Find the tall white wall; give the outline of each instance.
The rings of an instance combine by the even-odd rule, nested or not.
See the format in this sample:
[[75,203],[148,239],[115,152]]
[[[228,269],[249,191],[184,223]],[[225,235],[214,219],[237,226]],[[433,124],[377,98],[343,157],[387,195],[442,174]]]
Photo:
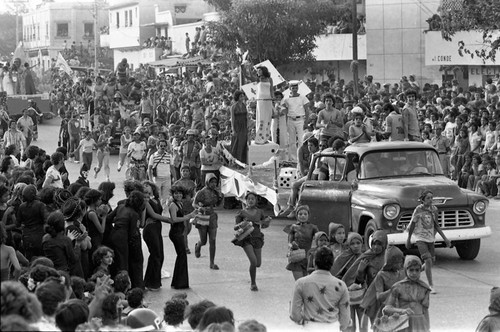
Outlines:
[[375,82],[390,83],[398,83],[403,75],[415,74],[419,84],[441,82],[441,73],[438,66],[425,66],[425,55],[424,30],[429,29],[426,20],[436,13],[440,0],[368,0],[366,4],[367,57],[367,73],[373,76]]

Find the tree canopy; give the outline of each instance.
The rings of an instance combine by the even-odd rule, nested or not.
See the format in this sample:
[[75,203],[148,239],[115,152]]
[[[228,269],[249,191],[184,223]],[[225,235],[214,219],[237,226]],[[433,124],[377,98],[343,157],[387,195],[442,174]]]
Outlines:
[[310,61],[314,60],[312,52],[316,47],[315,40],[318,35],[325,32],[327,26],[347,15],[350,20],[350,9],[348,5],[338,5],[331,0],[205,0],[218,9],[221,16],[219,21],[209,23],[215,45],[225,51],[234,52],[238,47],[243,52],[249,51],[250,60],[259,62],[268,59],[276,65],[294,61]]
[[455,0],[453,6],[440,8],[441,23],[441,29],[443,36],[446,40],[452,40],[454,34],[459,31],[480,31],[483,35],[483,40],[486,47],[475,51],[469,51],[462,41],[458,42],[459,51],[460,55],[468,55],[472,57],[476,56],[486,60],[495,61],[496,54],[500,47],[500,35],[498,31],[500,28],[500,0]]
[[15,24],[16,20],[14,15],[8,14],[0,14],[0,56],[8,56],[10,60],[10,54],[16,49],[15,36],[16,31]]

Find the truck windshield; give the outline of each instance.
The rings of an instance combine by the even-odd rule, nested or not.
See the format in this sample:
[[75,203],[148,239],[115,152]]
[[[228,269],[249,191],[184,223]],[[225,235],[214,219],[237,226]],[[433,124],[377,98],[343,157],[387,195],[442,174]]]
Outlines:
[[360,179],[395,177],[410,176],[426,176],[443,175],[443,173],[438,154],[433,150],[393,150],[391,151],[375,151],[365,155],[360,161],[359,176]]

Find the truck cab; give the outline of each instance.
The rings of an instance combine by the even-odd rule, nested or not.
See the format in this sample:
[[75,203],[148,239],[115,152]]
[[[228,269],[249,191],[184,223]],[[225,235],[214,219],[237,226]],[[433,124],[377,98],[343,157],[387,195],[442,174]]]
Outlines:
[[[408,235],[406,230],[418,201],[419,194],[427,188],[434,193],[434,204],[439,210],[438,221],[444,233],[456,248],[458,255],[463,259],[470,260],[477,257],[480,247],[480,239],[491,235],[491,228],[485,225],[486,218],[485,214],[489,201],[484,196],[465,189],[459,188],[457,184],[443,174],[437,151],[427,144],[415,142],[375,142],[349,145],[345,150],[345,154],[323,153],[314,155],[311,164],[310,176],[318,160],[329,168],[329,180],[314,180],[311,175],[302,187],[299,203],[309,205],[311,212],[311,222],[317,224],[320,230],[327,232],[329,222],[342,223],[347,230],[357,232],[363,236],[367,245],[372,234],[377,230],[387,231],[390,244],[404,246]],[[444,246],[443,240],[438,234],[436,238],[436,247]]]

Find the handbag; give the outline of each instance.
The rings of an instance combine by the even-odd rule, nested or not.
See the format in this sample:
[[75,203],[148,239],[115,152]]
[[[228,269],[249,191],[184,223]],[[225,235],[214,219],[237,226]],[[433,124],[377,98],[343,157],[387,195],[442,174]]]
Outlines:
[[362,301],[364,297],[365,293],[367,289],[365,285],[361,286],[363,287],[353,290],[349,290],[350,304],[352,305],[356,305],[361,304]]
[[291,250],[287,252],[288,263],[297,263],[303,261],[305,258],[306,260],[306,253],[305,249],[294,249],[296,250]]
[[152,173],[153,177],[157,177],[157,167],[158,165],[162,160],[165,154],[166,153],[163,153],[160,158],[152,168]]
[[409,315],[405,314],[398,314],[388,315],[384,314],[373,322],[375,327],[377,331],[387,332],[398,331],[409,327]]
[[250,235],[254,230],[254,228],[252,222],[247,221],[243,221],[239,223],[234,227],[235,233],[235,237],[237,241],[241,241]]

